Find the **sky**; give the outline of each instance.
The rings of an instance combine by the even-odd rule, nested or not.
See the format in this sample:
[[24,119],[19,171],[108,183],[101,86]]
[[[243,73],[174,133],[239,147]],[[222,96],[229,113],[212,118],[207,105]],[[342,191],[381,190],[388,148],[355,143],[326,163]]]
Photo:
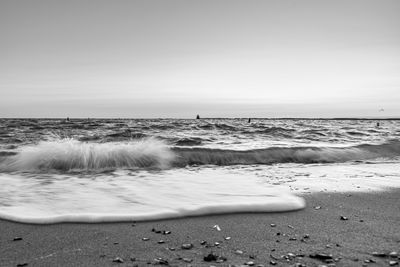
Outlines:
[[0,0],[0,117],[59,117],[194,118],[198,113],[203,117],[400,117],[400,0],[301,0],[239,0],[141,0]]

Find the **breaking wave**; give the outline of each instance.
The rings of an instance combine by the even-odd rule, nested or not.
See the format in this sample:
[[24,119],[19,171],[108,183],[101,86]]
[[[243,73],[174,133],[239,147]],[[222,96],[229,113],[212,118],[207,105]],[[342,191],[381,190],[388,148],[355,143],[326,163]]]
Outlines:
[[128,142],[92,143],[83,142],[73,139],[64,139],[52,141],[43,141],[35,145],[22,147],[18,154],[9,156],[0,160],[0,171],[4,172],[23,171],[44,171],[48,170],[69,171],[79,170],[98,171],[106,169],[157,168],[162,169],[172,167],[183,167],[189,165],[236,165],[288,163],[330,163],[369,160],[381,158],[392,158],[400,156],[400,141],[393,141],[379,145],[373,145],[369,144],[347,147],[274,147],[263,149],[256,149],[244,151],[204,148],[175,147],[171,148],[163,141],[151,138]]
[[87,143],[72,139],[63,139],[52,141],[43,141],[35,145],[22,147],[21,151],[16,155],[8,158],[0,164],[0,171],[24,171],[47,170],[58,170],[62,171],[79,170],[94,170],[143,167],[141,168],[167,168],[169,164],[174,158],[174,153],[162,141],[154,139],[144,139],[139,141],[123,143]]
[[393,141],[379,145],[361,145],[349,147],[293,147],[289,148],[279,147],[273,147],[264,149],[244,150],[246,151],[199,148],[174,148],[179,160],[175,164],[182,165],[191,165],[195,164],[200,165],[211,164],[216,165],[259,164],[290,163],[331,163],[362,160],[368,160],[380,158],[391,158],[400,156],[400,141]]

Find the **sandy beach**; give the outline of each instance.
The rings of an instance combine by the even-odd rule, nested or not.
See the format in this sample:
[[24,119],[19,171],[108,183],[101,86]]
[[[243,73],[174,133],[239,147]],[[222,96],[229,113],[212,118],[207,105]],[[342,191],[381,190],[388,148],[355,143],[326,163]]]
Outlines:
[[[284,266],[370,266],[387,266],[399,264],[399,257],[390,252],[399,252],[400,242],[400,190],[375,193],[322,193],[305,196],[308,206],[303,210],[285,213],[233,214],[144,222],[96,224],[72,224],[34,225],[16,223],[8,221],[0,221],[0,266],[135,266],[158,265],[183,266],[227,266],[232,265],[267,266],[271,265]],[[380,255],[372,255],[376,251]]]

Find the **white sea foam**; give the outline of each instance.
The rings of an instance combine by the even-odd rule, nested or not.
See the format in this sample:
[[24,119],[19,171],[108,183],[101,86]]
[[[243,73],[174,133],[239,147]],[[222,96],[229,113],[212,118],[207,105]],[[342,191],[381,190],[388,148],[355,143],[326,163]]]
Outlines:
[[0,208],[0,218],[27,223],[89,222],[101,222],[150,220],[204,215],[240,212],[278,212],[295,210],[303,208],[305,204],[303,199],[291,194],[287,191],[277,190],[272,186],[260,183],[256,177],[236,176],[228,177],[229,173],[223,172],[214,173],[212,169],[197,171],[183,169],[178,171],[174,170],[158,172],[150,172],[144,171],[133,173],[126,171],[115,172],[111,175],[100,175],[96,177],[76,177],[63,175],[29,176],[18,174],[1,174],[0,181],[4,186],[0,190],[4,200]]
[[25,146],[21,147],[19,153],[6,159],[0,166],[0,171],[12,171],[59,170],[63,171],[78,170],[98,170],[122,168],[149,167],[162,168],[167,167],[175,157],[174,153],[170,151],[167,145],[163,142],[153,138],[121,143],[114,142],[108,143],[91,143],[81,142],[77,140],[68,138],[49,141],[42,141],[37,144]]
[[306,206],[301,194],[316,192],[367,192],[400,187],[398,163],[379,162],[372,164],[289,164],[218,167],[206,166],[153,171],[141,170],[135,171],[121,170],[110,173],[94,175],[54,174],[34,174],[12,173],[0,175],[0,218],[29,223],[88,222],[104,222],[149,220],[241,212],[282,212],[300,209]]

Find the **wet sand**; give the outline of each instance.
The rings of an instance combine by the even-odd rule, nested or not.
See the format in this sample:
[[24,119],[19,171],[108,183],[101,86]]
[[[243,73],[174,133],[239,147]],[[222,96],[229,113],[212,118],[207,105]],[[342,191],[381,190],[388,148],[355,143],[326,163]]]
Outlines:
[[[400,190],[392,190],[387,192],[375,193],[323,193],[306,195],[307,207],[301,211],[282,213],[235,214],[133,223],[30,225],[0,220],[0,266],[72,266],[146,266],[150,265],[193,266],[225,266],[231,265],[288,266],[388,266],[400,261],[397,256],[389,257],[390,252],[400,252]],[[372,252],[384,253],[380,257]]]

